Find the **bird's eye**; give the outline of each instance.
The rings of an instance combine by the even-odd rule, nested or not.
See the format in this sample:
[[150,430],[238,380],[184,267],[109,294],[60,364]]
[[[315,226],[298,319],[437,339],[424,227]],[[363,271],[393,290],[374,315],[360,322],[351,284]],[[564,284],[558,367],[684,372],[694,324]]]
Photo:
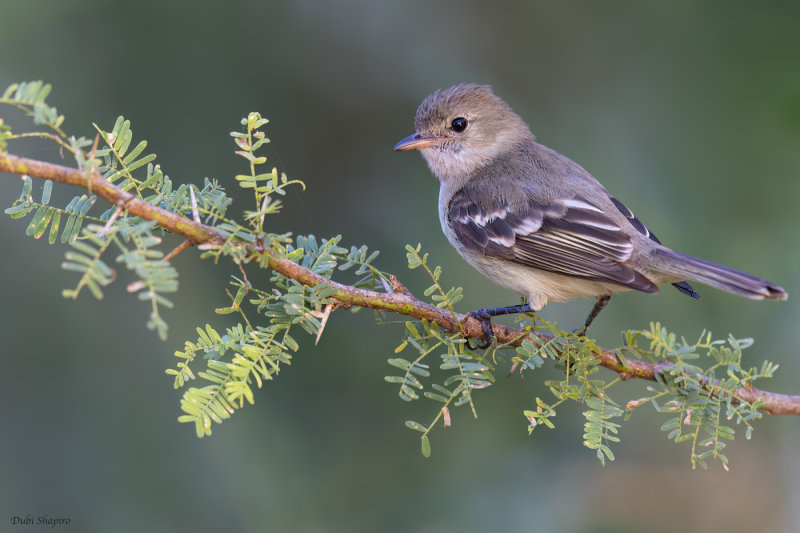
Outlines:
[[462,117],[458,117],[453,119],[451,123],[451,129],[457,133],[461,133],[467,128],[468,122],[466,118]]

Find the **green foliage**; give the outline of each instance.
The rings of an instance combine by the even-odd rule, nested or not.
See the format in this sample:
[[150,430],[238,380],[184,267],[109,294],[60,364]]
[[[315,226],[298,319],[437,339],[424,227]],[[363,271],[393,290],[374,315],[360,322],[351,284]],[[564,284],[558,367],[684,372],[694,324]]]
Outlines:
[[610,421],[621,416],[624,412],[609,395],[607,391],[618,379],[607,383],[596,375],[600,369],[598,357],[599,349],[590,339],[560,330],[556,324],[546,324],[552,337],[546,340],[536,337],[529,338],[517,349],[513,361],[518,364],[521,372],[542,367],[545,358],[553,360],[556,368],[564,374],[564,379],[544,381],[556,401],[549,404],[539,397],[535,398],[536,409],[522,411],[529,424],[529,435],[538,426],[555,427],[551,419],[556,415],[556,408],[568,400],[579,402],[588,408],[583,414],[585,418],[583,442],[587,448],[594,449],[601,463],[614,458],[608,443],[619,442],[618,433],[619,424]]
[[[193,184],[182,184],[176,188],[170,178],[162,172],[160,166],[154,163],[156,154],[143,154],[147,146],[147,141],[142,140],[134,145],[130,122],[119,116],[110,132],[106,132],[94,125],[105,146],[94,151],[93,158],[80,161],[81,156],[76,157],[82,168],[95,166],[105,179],[126,191],[133,192],[139,199],[173,213],[190,218],[196,213],[206,223],[213,223],[223,220],[231,199],[224,194],[224,190],[216,180],[204,179],[203,188]],[[102,218],[108,219],[114,209],[106,212]]]
[[257,172],[257,167],[264,165],[268,159],[263,156],[256,156],[255,151],[270,141],[260,128],[268,123],[268,119],[263,118],[257,113],[251,113],[241,121],[246,128],[246,133],[230,132],[236,144],[241,149],[235,152],[246,159],[250,166],[250,173],[246,175],[238,175],[234,177],[239,183],[240,187],[253,190],[256,207],[256,211],[245,211],[245,218],[255,232],[262,232],[265,215],[276,214],[281,209],[281,202],[270,195],[276,194],[283,196],[288,185],[298,184],[305,190],[305,185],[299,180],[289,180],[284,173],[278,174],[277,169],[273,167],[269,173]]
[[439,283],[442,270],[440,266],[434,266],[433,270],[427,265],[428,253],[420,255],[421,243],[415,248],[410,245],[406,245],[408,264],[409,268],[413,269],[421,267],[427,272],[433,282],[424,292],[426,297],[431,297],[436,306],[442,308],[447,308],[455,318],[455,312],[453,306],[463,298],[462,287],[455,287],[445,291]]
[[[61,243],[73,244],[78,237],[84,220],[91,220],[97,222],[103,221],[99,218],[86,215],[88,211],[96,201],[96,196],[88,196],[84,194],[80,196],[76,196],[63,208],[54,207],[49,205],[53,184],[50,180],[44,182],[41,202],[34,201],[32,194],[32,181],[31,177],[23,176],[23,189],[21,195],[9,208],[5,209],[5,213],[15,219],[23,218],[35,210],[36,211],[26,230],[26,235],[32,236],[37,239],[44,235],[49,225],[48,242],[53,245],[58,238],[59,231],[61,231]],[[61,224],[62,215],[66,215],[66,222],[62,229]]]
[[[198,436],[211,435],[211,422],[221,423],[246,402],[254,403],[253,384],[260,388],[264,382],[273,379],[284,365],[291,364],[292,355],[300,349],[295,332],[298,328],[311,335],[319,335],[324,327],[325,308],[334,304],[330,298],[337,292],[326,282],[309,288],[276,272],[271,277],[272,288],[260,288],[238,279],[231,283],[237,292],[228,295],[232,305],[215,310],[219,314],[238,313],[244,321],[221,336],[211,325],[197,329],[199,337],[195,342],[186,341],[184,350],[175,352],[180,361],[175,369],[166,372],[175,376],[175,388],[183,387],[187,382],[200,378],[208,384],[201,387],[191,387],[184,394],[181,407],[185,414],[178,419],[182,422],[194,422]],[[347,250],[338,246],[341,236],[318,242],[314,236],[299,236],[295,244],[282,248],[285,255],[328,279],[338,267],[345,270],[358,264],[357,274],[368,274],[371,281],[385,276],[370,264],[377,254],[368,254],[365,248]],[[206,360],[206,370],[196,373],[190,368],[200,352]],[[222,245],[213,251],[224,254],[228,247]],[[262,317],[257,322],[250,319],[251,312]],[[368,282],[363,279],[357,282],[364,285]]]
[[[461,333],[451,333],[443,330],[436,324],[424,320],[418,323],[405,322],[405,337],[395,350],[395,354],[401,354],[410,346],[416,353],[411,358],[393,357],[388,360],[389,365],[402,371],[402,375],[389,375],[384,378],[387,382],[399,386],[398,394],[402,400],[410,402],[424,398],[435,405],[435,413],[427,425],[410,419],[405,426],[420,433],[422,452],[425,457],[431,454],[430,435],[441,419],[444,428],[452,424],[451,408],[469,406],[472,415],[477,418],[477,412],[473,398],[474,391],[489,388],[494,382],[495,359],[489,356],[490,352],[481,353],[469,350]],[[426,289],[425,293],[439,308],[446,308],[455,316],[453,305],[463,297],[461,288],[444,289],[439,282],[441,271],[440,266],[429,267],[427,253],[421,254],[421,245],[414,247],[406,245],[409,269],[423,268],[434,283]],[[434,377],[428,358],[438,358],[438,373]],[[494,346],[491,351],[492,357],[498,348]]]
[[147,142],[143,140],[131,149],[133,135],[129,121],[119,116],[111,132],[102,131],[95,123],[93,125],[104,142],[106,147],[95,151],[94,156],[103,159],[99,169],[105,179],[111,183],[120,182],[116,184],[125,191],[135,190],[136,195],[142,200],[145,189],[149,188],[154,191],[159,191],[153,187],[161,178],[150,170],[144,180],[139,180],[134,177],[134,170],[149,164],[156,159],[156,154],[149,154],[139,157],[147,146]]
[[619,438],[615,436],[618,432],[620,424],[608,421],[611,419],[620,417],[624,412],[606,394],[599,397],[587,397],[585,403],[589,410],[582,412],[586,419],[585,429],[583,437],[585,446],[591,449],[595,449],[598,460],[604,465],[606,458],[613,461],[615,457],[606,443],[611,442],[619,442]]
[[[239,313],[244,322],[223,335],[217,334],[211,326],[197,330],[200,336],[196,342],[186,342],[184,350],[174,353],[182,362],[166,373],[175,376],[176,389],[196,377],[190,366],[200,351],[207,360],[207,371],[197,373],[198,377],[209,383],[202,387],[192,387],[185,392],[180,406],[184,412],[179,421],[194,422],[198,436],[211,435],[211,422],[221,423],[246,402],[253,404],[252,383],[258,387],[278,374],[282,366],[291,364],[292,354],[300,350],[295,331],[299,328],[308,334],[318,336],[324,327],[325,308],[334,304],[330,298],[337,292],[327,283],[309,287],[273,271],[270,281],[273,288],[260,288],[238,279],[231,283],[236,289],[235,294],[228,293],[232,305],[215,310],[220,314]],[[336,270],[347,270],[358,264],[355,274],[362,277],[353,284],[374,289],[380,286],[379,279],[388,277],[370,264],[378,254],[368,252],[366,247],[346,249],[339,246],[340,236],[319,242],[314,236],[298,236],[295,245],[280,246],[279,250],[288,258],[329,279]],[[262,317],[259,321],[269,325],[253,325],[248,314],[253,312]],[[212,249],[209,253],[225,254],[229,247],[225,245]],[[282,244],[283,236],[265,236]],[[228,362],[224,359],[227,351],[234,353]],[[247,294],[249,306],[243,306]],[[239,255],[232,255],[233,260],[239,260]]]
[[69,271],[78,272],[81,276],[75,289],[64,289],[61,294],[66,298],[76,299],[83,287],[87,287],[97,300],[102,299],[103,295],[101,287],[109,285],[115,277],[115,273],[101,258],[108,247],[112,242],[111,238],[102,239],[99,235],[101,226],[92,226],[84,230],[84,241],[75,240],[71,244],[74,250],[66,252],[62,268]]
[[[529,433],[541,424],[553,428],[551,418],[555,416],[555,408],[569,398],[587,405],[584,444],[597,451],[598,459],[605,465],[605,459],[614,460],[607,443],[620,441],[617,435],[620,424],[611,420],[628,419],[634,410],[649,402],[657,411],[670,417],[661,427],[674,442],[691,442],[691,466],[707,467],[706,458],[718,459],[727,470],[728,459],[722,452],[727,440],[731,440],[735,432],[728,421],[744,425],[749,440],[753,427],[752,422],[762,416],[758,405],[744,400],[738,392],[744,387],[751,387],[756,379],[772,377],[777,366],[765,361],[760,367],[742,368],[742,350],[753,343],[750,339],[713,340],[710,333],[703,333],[697,342],[689,343],[669,332],[659,324],[653,322],[649,331],[629,330],[625,336],[626,343],[616,351],[623,362],[630,357],[660,363],[664,367],[658,382],[648,387],[649,395],[627,403],[623,410],[606,392],[618,382],[619,378],[607,383],[602,380],[588,379],[587,363],[592,366],[591,360],[581,361],[583,350],[569,349],[570,353],[579,356],[577,360],[565,358],[563,348],[559,354],[549,351],[548,357],[556,356],[562,364],[556,366],[567,371],[565,379],[557,382],[547,382],[558,401],[550,405],[536,397],[536,410],[527,410],[523,413],[529,421]],[[688,362],[701,357],[711,359],[711,365],[704,369]],[[549,344],[545,343],[542,348],[526,349],[522,361]],[[639,346],[640,341],[649,341],[649,347]],[[571,377],[577,377],[578,383],[569,383]]]
[[[753,344],[753,339],[737,339],[731,336],[724,340],[712,340],[711,333],[703,332],[695,343],[690,343],[663,328],[660,324],[652,323],[649,331],[627,331],[626,345],[620,349],[628,356],[664,361],[663,379],[651,387],[649,395],[628,404],[628,413],[648,402],[659,412],[669,416],[660,428],[676,443],[689,442],[691,446],[691,463],[693,469],[698,465],[705,469],[707,458],[718,459],[727,470],[728,458],[722,453],[727,441],[734,439],[735,431],[730,422],[744,426],[746,439],[750,439],[754,421],[762,417],[760,405],[745,401],[740,395],[741,390],[752,387],[755,380],[772,377],[778,366],[765,360],[759,367],[742,367],[742,351]],[[689,362],[704,358],[710,365],[705,368]],[[647,343],[647,347],[640,347],[641,340]]]
[[[147,326],[165,340],[168,328],[161,312],[162,307],[171,308],[173,304],[164,294],[177,291],[177,272],[163,259],[163,252],[156,249],[162,240],[152,232],[165,233],[155,222],[142,220],[114,207],[98,215],[89,214],[97,199],[94,195],[83,194],[73,198],[63,207],[50,204],[53,182],[45,181],[40,202],[34,199],[31,178],[23,177],[22,194],[5,212],[13,218],[20,219],[33,214],[25,233],[37,239],[47,234],[49,243],[54,244],[57,240],[72,245],[61,267],[81,274],[76,287],[62,291],[65,297],[76,299],[85,286],[98,299],[102,298],[104,288],[117,276],[103,259],[112,242],[117,253],[116,261],[123,264],[133,273],[135,280],[127,285],[128,292],[136,293],[139,299],[150,303],[150,316]],[[35,124],[46,126],[51,132],[38,131],[14,134],[7,128],[0,131],[3,142],[32,136],[45,137],[57,142],[72,154],[78,166],[86,172],[97,172],[105,179],[134,194],[141,200],[187,218],[196,216],[208,224],[235,224],[224,217],[231,201],[217,181],[205,178],[203,186],[183,185],[176,187],[154,162],[156,155],[145,153],[147,141],[135,142],[130,122],[119,116],[109,132],[94,125],[98,136],[94,143],[83,137],[68,137],[60,128],[64,118],[45,102],[51,87],[38,81],[13,85],[6,90],[0,102],[18,108],[33,118]],[[85,221],[93,222],[88,229],[83,227]]]
[[120,252],[116,260],[122,263],[137,276],[138,281],[131,283],[127,286],[127,292],[136,293],[139,301],[149,301],[151,305],[150,319],[147,324],[147,328],[157,330],[160,338],[166,340],[168,326],[160,314],[160,307],[172,308],[174,304],[163,295],[167,293],[176,292],[178,288],[177,272],[168,262],[161,259],[164,253],[152,248],[161,243],[162,239],[153,235],[152,231],[156,223],[152,221],[140,221],[132,225],[126,220],[121,220],[117,226],[118,230],[112,237]]
[[[186,342],[183,351],[174,352],[180,360],[176,368],[166,372],[174,376],[176,389],[198,378],[206,384],[186,390],[181,401],[181,422],[194,422],[197,436],[211,435],[212,422],[220,423],[244,405],[254,403],[253,384],[258,387],[277,376],[283,366],[291,364],[293,354],[298,351],[297,329],[318,337],[322,331],[336,291],[327,283],[309,287],[273,271],[270,280],[272,287],[259,287],[246,280],[234,279],[235,294],[228,293],[232,305],[215,310],[219,314],[238,313],[244,321],[221,335],[210,325],[197,329],[199,336],[196,342]],[[283,195],[288,187],[302,183],[288,179],[274,169],[269,173],[260,173],[258,167],[266,163],[266,158],[255,154],[256,150],[268,141],[259,128],[267,123],[256,112],[241,121],[248,133],[232,133],[240,155],[249,162],[250,174],[236,177],[241,188],[252,190],[258,210],[245,212],[246,225],[226,219],[214,228],[228,238],[222,245],[204,246],[203,256],[217,260],[226,256],[239,265],[254,263],[265,269],[274,258],[287,258],[323,277],[330,279],[337,269],[345,271],[357,265],[355,286],[377,289],[389,277],[371,265],[378,254],[364,247],[347,249],[339,246],[341,235],[320,241],[312,235],[297,237],[293,244],[288,234],[272,234],[264,230],[266,217],[278,213],[281,205],[272,195]],[[206,358],[206,370],[195,373],[191,368],[199,352]],[[243,247],[242,243],[260,245],[261,251]],[[251,320],[252,313],[261,316],[258,320]]]
[[54,141],[63,148],[74,154],[76,144],[81,144],[86,140],[69,138],[61,129],[65,116],[59,114],[56,108],[47,104],[46,100],[52,89],[51,85],[40,81],[32,81],[13,84],[6,89],[0,99],[0,105],[6,105],[22,111],[26,116],[30,117],[35,125],[44,127],[46,131],[35,131],[19,133],[13,133],[11,129],[0,117],[0,156],[4,153],[10,140],[34,137],[44,138]]
[[[206,370],[198,372],[198,377],[208,384],[201,387],[191,387],[185,391],[180,404],[184,414],[177,419],[181,422],[194,422],[198,438],[211,434],[211,422],[220,423],[231,416],[235,409],[243,407],[245,400],[250,404],[254,404],[253,382],[260,388],[264,381],[272,380],[279,372],[282,365],[291,364],[291,353],[299,348],[289,334],[289,327],[271,326],[255,326],[238,324],[221,335],[208,323],[205,328],[196,328],[199,336],[196,342],[186,341],[184,351],[175,351],[175,356],[182,360],[176,369],[168,369],[167,373],[175,376],[175,388],[183,387],[187,382],[196,379],[190,367],[198,353],[202,353],[206,360]],[[245,285],[240,283],[239,287],[243,295]],[[224,359],[226,353],[232,354],[228,361]]]
[[103,293],[101,287],[111,284],[116,274],[101,258],[111,244],[115,244],[119,252],[116,261],[123,264],[135,274],[138,280],[126,286],[129,293],[137,293],[139,300],[151,302],[150,319],[147,324],[148,328],[157,330],[162,340],[166,339],[168,326],[160,314],[160,306],[171,308],[173,304],[163,294],[178,291],[177,272],[168,262],[161,260],[163,253],[152,248],[160,243],[162,239],[151,234],[156,222],[148,221],[139,221],[133,225],[123,219],[109,229],[96,225],[91,225],[83,231],[82,238],[71,243],[74,250],[66,252],[66,260],[62,265],[63,269],[80,273],[81,277],[75,289],[67,289],[62,292],[64,297],[76,299],[84,286],[98,299],[102,299]]
[[[60,127],[64,120],[64,116],[59,114],[56,109],[45,102],[51,91],[52,86],[41,81],[14,83],[7,88],[0,99],[0,103],[16,107],[32,118],[34,123],[38,125],[45,125],[57,133],[61,132]],[[4,149],[5,145],[0,144],[0,150]]]
[[[115,279],[115,273],[102,258],[113,242],[118,253],[116,261],[125,264],[137,280],[127,285],[128,292],[136,293],[140,300],[150,302],[151,313],[146,326],[157,331],[161,339],[166,339],[168,327],[160,312],[161,307],[171,308],[173,304],[163,294],[177,291],[177,272],[161,258],[164,253],[153,248],[161,243],[161,238],[152,235],[157,223],[145,221],[112,207],[98,216],[88,214],[96,200],[96,196],[74,196],[64,208],[50,205],[53,183],[45,181],[40,202],[34,200],[32,194],[32,179],[25,177],[21,196],[5,212],[13,218],[22,218],[34,213],[25,233],[37,239],[44,235],[49,227],[48,242],[54,244],[60,235],[61,242],[70,244],[72,249],[66,253],[62,268],[79,273],[80,277],[75,288],[63,290],[63,297],[76,299],[85,286],[98,299],[102,299],[102,289]],[[85,139],[68,138],[70,148],[80,168],[88,172],[99,171],[105,179],[119,184],[124,190],[133,190],[140,199],[185,216],[192,213],[187,186],[182,186],[173,192],[170,180],[153,164],[154,155],[139,157],[147,146],[144,140],[131,149],[133,136],[129,122],[120,117],[109,133],[95,127],[105,146],[87,153],[83,150],[92,143]],[[42,115],[45,124],[56,130],[61,120],[46,122],[53,113],[42,101],[50,89],[36,83],[21,85],[13,91],[6,91],[6,95],[13,95],[18,107],[31,106],[30,113]],[[221,217],[229,200],[221,197],[218,185],[206,179],[206,185],[196,194],[208,217]],[[85,220],[93,222],[88,228],[82,228]],[[62,218],[67,222],[61,227]]]
[[3,155],[7,147],[8,141],[12,136],[11,128],[0,118],[0,155]]
[[[15,133],[0,118],[0,156],[12,140],[35,136],[52,140],[73,156],[79,169],[119,186],[140,200],[187,219],[209,224],[225,240],[200,246],[204,258],[229,260],[240,270],[227,291],[228,304],[215,310],[218,315],[237,315],[241,319],[228,329],[206,323],[175,355],[178,364],[166,372],[182,392],[180,422],[193,423],[198,437],[212,434],[212,423],[221,423],[245,405],[255,403],[255,389],[276,378],[299,350],[302,332],[319,338],[341,292],[329,281],[310,287],[270,269],[278,261],[288,259],[327,280],[348,270],[352,287],[389,292],[390,277],[373,265],[379,253],[363,247],[343,247],[341,235],[325,239],[268,232],[267,217],[279,214],[288,187],[305,186],[273,168],[265,171],[267,159],[257,153],[269,140],[262,130],[268,121],[255,112],[242,119],[242,132],[231,132],[237,153],[247,162],[248,172],[234,177],[238,185],[253,194],[253,209],[242,212],[243,223],[228,216],[232,201],[218,181],[204,177],[203,185],[175,185],[155,161],[144,140],[135,141],[130,122],[120,116],[108,132],[95,125],[95,140],[67,135],[60,129],[65,118],[45,102],[51,87],[39,81],[9,86],[0,101],[29,115],[43,130]],[[619,442],[621,423],[640,407],[648,403],[667,417],[661,428],[675,443],[690,442],[691,464],[707,468],[707,459],[717,459],[727,469],[724,446],[735,434],[733,425],[743,425],[748,439],[762,406],[745,401],[741,393],[758,379],[771,377],[778,367],[768,362],[753,368],[742,367],[742,351],[753,343],[750,339],[713,340],[706,332],[691,344],[653,323],[648,331],[627,331],[624,345],[614,350],[623,368],[629,368],[632,358],[657,363],[661,371],[645,396],[621,407],[610,394],[622,378],[606,379],[600,375],[600,349],[592,341],[528,314],[518,318],[522,341],[519,347],[495,342],[486,350],[470,350],[461,332],[451,333],[428,321],[405,321],[404,337],[387,362],[394,371],[384,379],[397,388],[400,399],[432,406],[427,424],[408,419],[405,426],[420,433],[421,452],[427,458],[431,453],[431,434],[434,428],[451,426],[458,407],[477,418],[476,392],[492,387],[498,366],[508,357],[512,372],[532,372],[547,364],[560,372],[559,378],[544,381],[553,399],[534,398],[535,407],[523,411],[530,435],[539,426],[551,427],[560,405],[570,400],[582,405],[585,419],[583,441],[602,464],[615,458],[610,445]],[[161,311],[174,305],[165,295],[178,290],[177,274],[160,249],[167,231],[154,221],[142,220],[115,206],[99,214],[90,214],[97,198],[91,193],[73,197],[64,207],[51,204],[54,183],[45,180],[39,201],[34,199],[32,179],[24,176],[21,195],[4,211],[14,220],[31,216],[24,233],[37,239],[47,234],[49,243],[69,243],[62,268],[80,275],[75,288],[62,291],[65,297],[76,299],[85,287],[98,300],[117,274],[108,264],[108,253],[133,276],[126,289],[151,306],[148,327],[165,339],[168,327]],[[456,305],[463,297],[461,287],[444,288],[441,267],[429,264],[429,255],[419,245],[406,247],[409,268],[423,270],[431,281],[423,295],[457,320]],[[269,269],[269,274],[248,278],[247,269]]]

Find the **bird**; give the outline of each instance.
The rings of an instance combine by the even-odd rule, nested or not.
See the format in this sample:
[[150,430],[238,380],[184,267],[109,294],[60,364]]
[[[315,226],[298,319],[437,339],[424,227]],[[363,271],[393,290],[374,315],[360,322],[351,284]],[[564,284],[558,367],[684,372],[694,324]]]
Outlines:
[[576,298],[595,298],[594,306],[577,333],[584,334],[614,293],[632,290],[657,294],[659,285],[670,283],[689,297],[701,299],[689,280],[756,300],[786,300],[787,294],[782,287],[747,273],[672,250],[662,244],[649,228],[578,163],[539,143],[524,120],[487,85],[461,84],[433,92],[422,101],[415,114],[415,131],[393,147],[397,151],[419,150],[440,185],[438,208],[441,227],[449,242],[468,263],[495,283],[528,299],[526,304],[474,310],[469,314],[480,321],[486,341],[478,348],[487,349],[493,338],[491,319],[495,316],[540,310],[549,302],[563,302]]

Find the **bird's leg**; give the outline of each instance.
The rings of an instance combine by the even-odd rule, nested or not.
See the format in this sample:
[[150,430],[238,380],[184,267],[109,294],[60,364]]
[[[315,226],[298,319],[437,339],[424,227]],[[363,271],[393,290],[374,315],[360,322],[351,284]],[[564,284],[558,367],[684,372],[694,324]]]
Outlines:
[[582,327],[574,332],[579,335],[584,335],[593,321],[597,316],[602,309],[607,305],[611,298],[611,295],[596,296],[596,302],[586,319]]
[[522,304],[520,305],[497,308],[493,308],[479,309],[471,312],[469,316],[475,318],[481,322],[481,326],[486,339],[483,344],[473,347],[469,338],[467,340],[467,347],[471,350],[488,348],[491,344],[494,335],[492,330],[491,317],[519,313],[533,312],[535,310],[528,304]]

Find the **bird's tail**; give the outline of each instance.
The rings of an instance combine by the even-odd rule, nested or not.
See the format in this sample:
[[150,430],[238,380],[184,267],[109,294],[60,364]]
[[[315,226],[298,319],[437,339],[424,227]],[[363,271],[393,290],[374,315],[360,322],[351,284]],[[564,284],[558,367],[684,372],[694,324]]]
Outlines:
[[681,279],[686,279],[705,284],[724,291],[754,299],[786,300],[788,296],[784,289],[768,281],[734,269],[667,249],[663,248],[656,251],[659,261],[659,267],[665,272],[672,274]]

